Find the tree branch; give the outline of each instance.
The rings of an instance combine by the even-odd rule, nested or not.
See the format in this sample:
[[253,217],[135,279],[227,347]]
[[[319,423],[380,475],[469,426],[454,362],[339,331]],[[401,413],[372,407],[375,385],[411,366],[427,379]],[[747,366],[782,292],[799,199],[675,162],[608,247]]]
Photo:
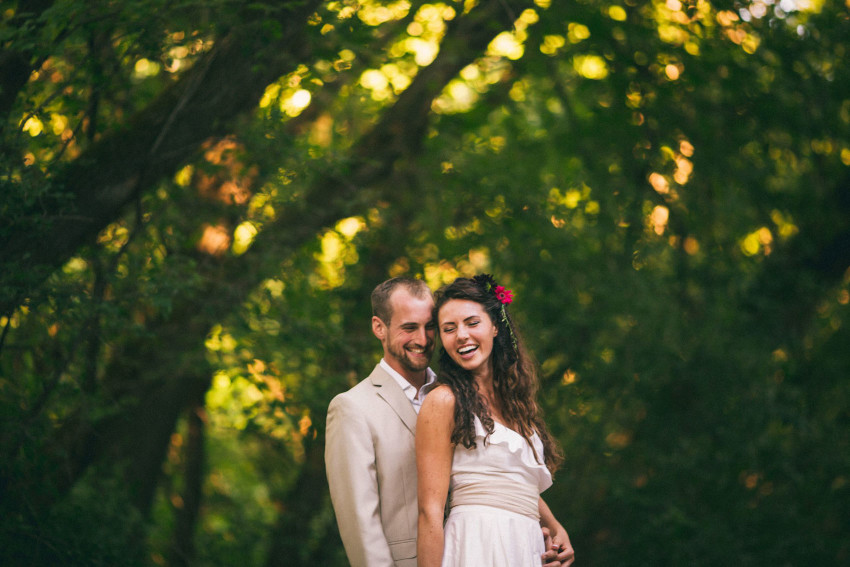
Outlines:
[[[0,53],[0,133],[20,91],[26,84],[32,72],[40,66],[41,61],[34,61],[35,49],[31,47],[25,50],[7,50]],[[19,8],[19,13],[7,24],[13,27],[21,28],[28,27],[28,35],[31,35],[43,26],[39,19],[43,13],[53,5],[54,0],[30,0],[25,8]]]
[[[305,39],[306,21],[321,2],[312,0],[305,2],[292,1],[293,9],[285,12],[280,33],[270,37],[262,22],[249,23],[232,31],[186,75],[131,120],[125,129],[112,131],[53,178],[53,186],[65,197],[43,209],[32,209],[27,216],[45,223],[35,229],[30,223],[7,227],[8,240],[0,248],[0,290],[6,291],[0,298],[0,313],[8,313],[48,275],[74,254],[82,246],[93,241],[97,233],[120,215],[125,206],[166,176],[173,174],[193,156],[205,139],[224,133],[237,117],[255,107],[268,84],[292,69],[307,55],[309,44]],[[6,290],[15,290],[19,296],[14,297]]]

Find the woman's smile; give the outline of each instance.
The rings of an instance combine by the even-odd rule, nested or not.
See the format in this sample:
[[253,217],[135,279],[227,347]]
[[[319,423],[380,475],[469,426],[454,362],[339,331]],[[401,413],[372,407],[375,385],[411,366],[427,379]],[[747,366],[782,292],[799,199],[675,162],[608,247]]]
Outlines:
[[449,355],[459,366],[475,374],[489,371],[489,361],[493,346],[493,340],[497,333],[497,329],[481,304],[468,300],[452,299],[441,306],[438,315],[438,322],[441,340],[444,348]]

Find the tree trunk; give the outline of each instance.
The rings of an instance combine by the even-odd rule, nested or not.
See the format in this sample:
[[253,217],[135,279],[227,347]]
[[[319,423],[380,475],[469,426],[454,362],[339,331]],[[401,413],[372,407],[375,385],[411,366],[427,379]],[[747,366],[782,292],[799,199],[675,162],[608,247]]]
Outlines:
[[176,520],[177,524],[174,531],[169,565],[176,567],[187,567],[192,564],[195,556],[194,535],[201,504],[204,475],[205,449],[204,445],[205,417],[203,406],[203,399],[199,399],[197,403],[188,413],[188,429],[184,452],[185,464],[183,473],[184,485],[180,506],[176,509]]

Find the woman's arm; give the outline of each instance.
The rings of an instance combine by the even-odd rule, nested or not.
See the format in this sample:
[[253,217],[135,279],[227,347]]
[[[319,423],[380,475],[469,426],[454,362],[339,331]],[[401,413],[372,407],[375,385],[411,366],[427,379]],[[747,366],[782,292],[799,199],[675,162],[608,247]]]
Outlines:
[[[556,519],[545,501],[540,496],[539,501],[539,509],[541,526],[548,529],[549,534],[551,534],[551,549],[547,549],[547,553],[544,554],[544,564],[548,564],[549,560],[553,559],[559,564],[563,566],[570,566],[574,561],[574,551],[568,535],[566,531],[563,527]],[[555,554],[556,558],[548,557]],[[550,554],[549,551],[554,551],[554,554]]]
[[419,413],[416,430],[416,452],[418,483],[418,505],[419,509],[417,550],[419,567],[440,567],[444,544],[443,524],[445,505],[447,499],[454,447],[451,441],[451,434],[454,427],[454,414],[455,398],[448,386],[439,386],[428,394]]

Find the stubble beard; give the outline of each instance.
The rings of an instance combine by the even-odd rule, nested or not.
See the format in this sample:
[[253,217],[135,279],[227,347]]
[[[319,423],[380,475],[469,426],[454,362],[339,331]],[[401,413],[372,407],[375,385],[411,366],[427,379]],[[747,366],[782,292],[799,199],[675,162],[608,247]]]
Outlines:
[[[421,372],[428,368],[430,360],[430,356],[426,356],[424,360],[420,363],[410,359],[409,354],[403,347],[396,349],[392,347],[388,349],[390,354],[402,367],[411,372]],[[426,354],[428,354],[429,349],[425,348]]]

